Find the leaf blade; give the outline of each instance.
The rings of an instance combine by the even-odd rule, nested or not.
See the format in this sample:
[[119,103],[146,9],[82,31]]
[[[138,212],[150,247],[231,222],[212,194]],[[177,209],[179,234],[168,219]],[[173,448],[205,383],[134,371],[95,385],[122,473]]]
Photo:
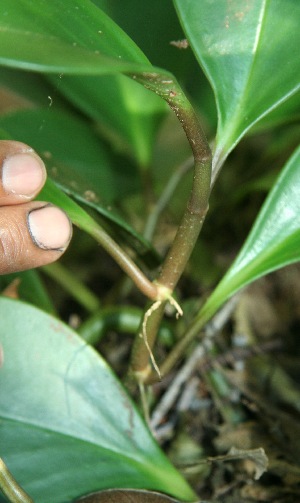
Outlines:
[[300,179],[300,147],[298,147],[286,164],[269,194],[258,216],[248,237],[236,259],[217,287],[204,305],[199,314],[199,319],[209,320],[223,303],[240,289],[255,280],[275,270],[300,260],[300,201],[299,197]]
[[[1,321],[0,333],[4,357],[4,363],[0,376],[0,411],[1,416],[0,433],[2,453],[9,468],[36,502],[51,503],[61,503],[97,489],[106,488],[111,485],[141,487],[146,485],[191,500],[193,493],[162,453],[151,436],[126,393],[109,368],[97,353],[83,342],[73,331],[56,319],[30,306],[7,299],[0,299]],[[32,454],[30,461],[24,468],[24,452]],[[21,345],[26,334],[26,345]]]
[[11,1],[3,0],[5,10],[0,19],[0,64],[20,69],[60,74],[56,86],[77,106],[91,117],[104,125],[103,130],[113,135],[120,135],[122,143],[129,144],[129,149],[143,169],[150,164],[154,137],[161,120],[167,109],[162,100],[134,82],[119,74],[148,71],[154,69],[144,54],[128,36],[101,10],[88,0],[67,0],[62,4],[57,0],[50,2],[43,0],[29,0]]
[[298,92],[300,88],[299,78],[300,64],[294,49],[300,42],[297,20],[300,14],[300,3],[293,0],[288,0],[284,6],[284,27],[282,23],[282,3],[278,0],[260,0],[256,2],[245,2],[241,0],[235,0],[231,2],[221,1],[174,0],[181,21],[197,58],[208,77],[214,90],[218,109],[219,121],[216,142],[215,163],[222,163],[228,154],[253,125]]
[[24,69],[38,71],[99,74],[127,70],[131,67],[136,69],[151,66],[147,59],[130,38],[107,16],[89,0],[67,0],[62,3],[58,0],[54,0],[50,3],[44,0],[3,0],[2,4],[4,13],[1,17],[0,43],[0,63],[9,66],[18,67]]

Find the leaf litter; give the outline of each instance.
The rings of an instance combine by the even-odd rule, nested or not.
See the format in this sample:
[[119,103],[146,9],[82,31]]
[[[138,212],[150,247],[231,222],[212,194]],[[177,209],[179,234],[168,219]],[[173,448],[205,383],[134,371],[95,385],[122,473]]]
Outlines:
[[274,503],[295,503],[299,501],[300,491],[300,428],[299,351],[297,347],[297,333],[299,326],[299,287],[290,288],[290,276],[296,285],[300,285],[300,266],[293,265],[263,278],[242,292],[236,300],[222,326],[217,324],[218,329],[200,344],[195,343],[185,363],[163,382],[155,385],[152,390],[157,402],[152,415],[152,427],[157,438],[175,464],[187,478],[200,497],[211,503],[249,503],[259,501]]

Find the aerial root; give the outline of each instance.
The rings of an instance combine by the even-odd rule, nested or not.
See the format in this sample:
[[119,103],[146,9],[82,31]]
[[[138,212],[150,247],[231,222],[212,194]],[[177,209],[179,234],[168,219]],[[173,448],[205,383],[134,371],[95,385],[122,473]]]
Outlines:
[[159,377],[160,381],[161,379],[161,374],[158,366],[155,360],[155,358],[148,342],[147,333],[147,322],[150,317],[153,313],[153,312],[159,308],[162,303],[162,300],[158,300],[153,303],[145,313],[142,325],[142,331],[140,335],[143,339],[149,354],[153,367],[157,373]]
[[156,300],[149,308],[145,313],[142,324],[142,330],[139,335],[144,341],[146,347],[148,351],[153,367],[157,374],[160,380],[162,378],[160,370],[157,364],[153,353],[148,341],[147,332],[147,324],[149,319],[156,310],[167,300],[169,301],[171,305],[175,308],[176,312],[176,319],[183,315],[183,311],[178,302],[170,295],[165,299]]

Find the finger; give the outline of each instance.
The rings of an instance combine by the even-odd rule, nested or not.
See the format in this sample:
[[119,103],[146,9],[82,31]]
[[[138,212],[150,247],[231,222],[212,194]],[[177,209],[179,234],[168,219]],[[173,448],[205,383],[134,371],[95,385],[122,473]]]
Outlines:
[[20,205],[13,205],[0,208],[0,274],[6,274],[36,267],[50,263],[58,259],[65,251],[70,241],[72,234],[72,227],[69,219],[65,213],[57,207],[47,203],[41,202],[31,202]]
[[23,143],[14,141],[0,141],[0,206],[24,203],[34,198],[44,185],[46,178],[46,170],[43,162],[39,156],[30,147]]

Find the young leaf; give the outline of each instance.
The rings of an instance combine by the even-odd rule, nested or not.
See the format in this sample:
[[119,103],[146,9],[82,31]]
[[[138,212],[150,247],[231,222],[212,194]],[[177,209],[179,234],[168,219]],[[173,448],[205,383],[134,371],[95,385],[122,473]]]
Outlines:
[[296,0],[259,0],[248,2],[244,0],[212,0],[174,0],[181,22],[195,54],[207,75],[214,90],[218,109],[219,121],[216,142],[215,162],[216,172],[228,154],[247,131],[264,116],[294,95],[299,89],[300,60],[296,49],[300,44],[300,33],[298,23],[300,16],[300,2]]
[[229,297],[243,287],[266,274],[282,267],[300,260],[300,200],[299,196],[300,188],[300,147],[298,147],[283,169],[277,181],[268,196],[245,243],[237,258],[201,310],[199,314],[199,319],[207,321]]
[[168,493],[177,498],[189,501],[195,500],[194,493],[160,450],[120,383],[99,355],[70,329],[56,319],[31,306],[2,297],[0,301],[0,336],[3,359],[0,374],[0,435],[1,455],[10,471],[36,503],[57,503],[68,502],[90,492],[113,487],[149,488]]

